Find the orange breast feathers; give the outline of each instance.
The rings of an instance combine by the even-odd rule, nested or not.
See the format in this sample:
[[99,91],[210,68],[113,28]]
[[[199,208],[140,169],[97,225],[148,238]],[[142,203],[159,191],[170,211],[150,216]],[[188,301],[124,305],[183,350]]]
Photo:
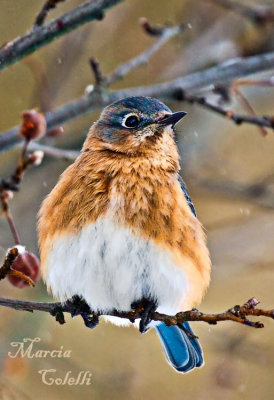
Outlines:
[[63,235],[73,234],[77,235],[81,229],[94,222],[99,218],[109,217],[119,226],[129,228],[134,235],[153,241],[162,250],[169,251],[177,266],[184,270],[188,278],[190,289],[187,306],[192,307],[199,303],[209,283],[210,277],[210,261],[203,230],[199,222],[191,211],[178,181],[178,172],[179,168],[177,148],[172,138],[168,135],[160,140],[155,147],[142,154],[134,155],[128,155],[117,153],[101,147],[100,142],[93,136],[91,132],[78,159],[63,173],[58,183],[43,203],[40,211],[38,229],[43,274],[46,275],[46,261],[55,239]]

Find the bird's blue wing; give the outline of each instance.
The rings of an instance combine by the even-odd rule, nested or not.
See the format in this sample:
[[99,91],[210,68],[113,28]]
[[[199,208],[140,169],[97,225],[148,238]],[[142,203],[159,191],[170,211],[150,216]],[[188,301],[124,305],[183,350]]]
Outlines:
[[197,216],[196,213],[196,211],[193,203],[187,191],[186,185],[185,184],[183,180],[180,175],[178,175],[178,179],[182,190],[186,199],[191,210],[194,215]]
[[[193,333],[187,321],[181,327],[177,326],[166,326],[163,322],[155,327],[158,334],[161,340],[168,362],[179,372],[185,373],[197,367],[201,367],[203,364],[203,353],[200,345]],[[178,179],[182,190],[189,206],[193,214],[196,216],[195,208],[187,191],[186,186],[182,178],[178,174]],[[186,331],[188,331],[193,337],[189,337]]]

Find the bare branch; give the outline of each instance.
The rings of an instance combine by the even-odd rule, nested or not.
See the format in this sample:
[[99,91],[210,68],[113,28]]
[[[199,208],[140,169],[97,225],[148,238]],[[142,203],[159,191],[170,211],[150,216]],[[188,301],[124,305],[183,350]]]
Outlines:
[[0,50],[0,71],[4,69],[8,66],[17,62],[21,59],[32,53],[56,39],[84,24],[93,20],[101,20],[104,16],[103,12],[109,8],[124,0],[92,0],[94,1],[89,1],[47,24],[32,31],[26,35],[15,39],[12,41],[4,45]]
[[151,36],[160,36],[163,32],[168,26],[168,25],[163,26],[161,25],[154,25],[156,26],[151,25],[147,18],[143,17],[139,20],[141,26],[146,33]]
[[208,101],[205,97],[201,97],[197,96],[187,95],[182,92],[180,94],[179,90],[177,99],[182,101],[186,101],[192,104],[198,104],[204,108],[223,116],[228,119],[232,120],[234,122],[238,125],[243,123],[247,123],[255,125],[259,127],[266,127],[274,130],[274,116],[267,116],[259,117],[255,115],[244,115],[236,113],[230,109],[226,109],[217,104],[214,104]]
[[[274,68],[274,52],[272,52],[246,58],[239,58],[227,61],[217,66],[190,74],[164,83],[134,88],[130,88],[111,92],[107,92],[102,96],[98,97],[98,93],[94,91],[87,95],[79,98],[59,108],[52,112],[46,113],[47,129],[51,130],[55,127],[62,125],[66,122],[82,115],[88,112],[96,111],[116,100],[129,96],[147,96],[156,97],[163,100],[175,100],[178,94],[178,90],[190,94],[207,86],[222,83],[258,72],[270,70]],[[17,126],[5,132],[0,135],[0,153],[13,147],[19,143],[21,139],[18,135],[18,131],[19,127]],[[246,117],[246,123],[254,124],[254,119],[251,117]]]
[[[257,117],[257,115],[254,109],[244,94],[240,91],[239,87],[246,86],[265,86],[269,87],[274,86],[274,80],[272,76],[270,79],[260,79],[256,80],[240,79],[233,82],[232,82],[231,86],[230,91],[235,94],[242,103],[251,116]],[[260,133],[261,131],[262,136],[266,136],[268,132],[264,125],[260,125],[259,127]],[[274,117],[268,117],[268,119],[272,125],[273,129],[274,127]]]
[[0,179],[0,192],[9,190],[12,191],[19,191],[19,186],[26,171],[30,166],[35,165],[39,165],[41,161],[41,156],[44,156],[40,153],[33,153],[27,156],[26,157],[27,150],[30,144],[32,139],[39,138],[43,137],[46,131],[46,121],[43,115],[32,110],[22,113],[23,120],[21,125],[19,129],[19,134],[21,138],[25,138],[23,144],[21,153],[14,171],[8,179]]
[[91,57],[89,61],[90,63],[90,65],[94,75],[95,83],[96,86],[99,87],[103,86],[105,83],[105,78],[100,67],[100,65],[97,59],[93,57]]
[[[258,121],[260,118],[258,119],[257,115],[254,109],[251,105],[250,103],[247,99],[238,88],[234,87],[231,88],[231,89],[241,102],[249,114],[253,117]],[[266,136],[268,132],[264,124],[262,126],[260,123],[259,127],[260,133],[261,131],[262,136]],[[270,124],[273,129],[274,129],[274,116],[272,117],[264,117]],[[229,117],[230,115],[232,113],[229,113]],[[240,123],[242,122],[240,119]]]
[[41,26],[43,25],[48,14],[50,10],[54,9],[57,5],[58,3],[66,1],[67,0],[47,0],[44,4],[41,10],[38,14],[35,20],[34,27]]
[[[157,40],[149,47],[143,52],[137,56],[124,63],[120,65],[109,75],[105,77],[102,72],[99,63],[93,56],[90,60],[90,64],[95,78],[95,87],[91,87],[93,91],[95,88],[100,89],[105,88],[109,86],[119,80],[125,77],[128,73],[134,69],[138,68],[139,66],[147,64],[150,58],[170,39],[184,30],[182,25],[173,27],[169,25],[156,27],[152,27],[146,19],[142,18],[141,20],[141,24],[147,32],[149,29],[149,34],[153,36],[157,36]],[[92,90],[88,90],[89,95]]]
[[184,26],[179,26],[171,27],[167,26],[162,28],[161,33],[157,35],[157,38],[155,42],[141,54],[127,62],[118,66],[114,72],[109,75],[106,79],[107,85],[110,85],[117,81],[121,79],[126,75],[132,70],[142,65],[147,64],[152,55],[153,55],[169,40],[176,35],[182,32]]
[[31,150],[37,150],[41,151],[46,155],[60,159],[62,159],[70,161],[74,161],[80,153],[79,151],[75,150],[67,150],[45,145],[35,142],[31,142],[29,146],[30,151]]
[[[274,319],[274,310],[266,310],[255,308],[259,303],[256,299],[252,298],[243,305],[241,306],[237,305],[224,312],[215,314],[209,314],[203,313],[196,309],[193,309],[189,311],[180,312],[173,316],[168,315],[156,312],[152,313],[152,320],[164,322],[167,326],[176,325],[180,325],[187,321],[200,321],[215,325],[219,322],[224,321],[232,321],[256,328],[262,328],[265,326],[259,321],[253,322],[246,318],[248,316],[261,316]],[[72,315],[82,314],[81,310],[79,310],[73,302],[69,301],[65,303],[46,303],[26,301],[3,298],[0,298],[0,306],[11,308],[16,310],[29,311],[40,311],[47,312],[55,316],[58,314],[57,320],[61,323],[66,322],[62,313],[69,313]],[[127,312],[122,312],[115,310],[103,315],[106,316],[113,316],[125,319],[128,319],[132,322],[140,318],[143,310],[141,307]],[[88,310],[90,315],[97,315],[92,310]],[[88,313],[86,309],[84,313]]]
[[18,232],[11,212],[10,213],[9,204],[9,200],[13,197],[13,193],[10,191],[4,190],[2,187],[0,190],[0,200],[2,209],[2,213],[6,218],[15,243],[18,246],[21,242],[20,237]]
[[[24,140],[22,148],[15,170],[8,179],[0,179],[0,202],[2,210],[2,214],[6,217],[15,243],[17,246],[21,243],[19,235],[11,212],[9,206],[9,201],[13,196],[13,192],[18,191],[19,190],[19,186],[25,173],[29,166],[34,165],[39,165],[43,157],[43,153],[37,151],[29,155],[26,155],[28,147],[32,139],[39,138],[45,134],[46,130],[46,121],[43,115],[33,110],[27,111],[22,114],[22,125],[21,123],[19,134]],[[13,275],[19,277],[20,273],[14,272]]]

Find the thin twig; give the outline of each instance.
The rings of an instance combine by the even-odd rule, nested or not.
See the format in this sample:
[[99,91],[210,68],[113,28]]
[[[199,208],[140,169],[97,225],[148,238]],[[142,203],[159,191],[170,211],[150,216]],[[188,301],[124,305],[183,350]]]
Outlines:
[[38,14],[36,18],[34,23],[34,27],[42,26],[43,25],[48,14],[50,10],[54,9],[57,5],[58,3],[66,1],[67,0],[47,0],[43,5],[42,9],[41,10]]
[[15,245],[17,245],[21,244],[21,242],[20,237],[15,224],[12,214],[10,211],[9,206],[8,199],[6,195],[5,197],[5,192],[1,191],[0,194],[2,207],[2,211],[6,218],[8,222],[14,241]]
[[[215,314],[207,314],[195,309],[189,310],[191,311],[180,312],[173,316],[155,312],[151,316],[152,320],[164,322],[167,326],[176,325],[180,325],[187,321],[199,321],[214,325],[222,321],[232,321],[256,328],[263,328],[264,326],[260,321],[252,322],[245,317],[250,316],[261,316],[274,319],[274,310],[266,310],[255,308],[259,302],[253,298],[241,306],[236,305],[224,312]],[[60,313],[69,313],[76,316],[75,307],[72,302],[62,303],[46,303],[17,300],[4,298],[0,298],[0,306],[11,308],[16,310],[29,311],[41,311],[50,313],[52,315],[56,315],[56,310]],[[111,312],[104,314],[104,316],[114,316],[124,319],[128,319],[132,322],[140,318],[142,309],[137,309],[126,312],[122,312],[115,310]],[[66,322],[62,317],[62,323]],[[94,315],[91,309],[90,314]]]
[[110,85],[126,76],[130,71],[142,65],[147,64],[152,55],[154,55],[168,40],[182,32],[184,26],[180,25],[181,26],[169,27],[169,26],[162,28],[162,30],[153,44],[143,52],[137,56],[126,62],[118,66],[106,79],[106,84]]
[[90,63],[91,68],[93,72],[95,80],[95,85],[99,87],[103,85],[105,81],[105,77],[104,77],[99,63],[97,59],[93,57],[91,57],[89,61]]
[[22,148],[18,162],[16,167],[14,171],[8,179],[4,179],[0,180],[0,194],[4,189],[4,191],[8,190],[13,191],[18,191],[21,182],[25,172],[29,166],[33,164],[33,161],[31,157],[26,157],[26,155],[27,149],[30,143],[30,141],[25,140],[23,143]]
[[[241,102],[249,114],[255,118],[259,118],[258,117],[254,109],[251,105],[247,99],[237,87],[235,87],[231,89],[235,94]],[[260,133],[261,131],[262,136],[266,136],[268,132],[264,125],[260,125],[259,127]],[[273,121],[273,130],[274,128],[274,115],[273,117],[269,117],[267,118],[270,122]]]
[[163,25],[165,26],[159,25],[151,25],[147,18],[143,17],[139,19],[139,22],[143,29],[148,35],[153,36],[160,36],[163,32],[168,26],[169,25]]
[[104,11],[114,6],[124,0],[92,0],[94,1],[89,1],[45,25],[34,30],[24,36],[17,38],[12,41],[5,44],[0,50],[0,71],[17,62],[21,59],[34,52],[56,39],[86,23],[95,20],[101,20],[104,16]]
[[6,216],[11,232],[14,239],[14,243],[17,245],[19,245],[21,242],[21,240],[15,224],[13,217],[11,213],[8,208],[6,215]]
[[[245,58],[240,58],[229,60],[217,66],[190,74],[179,78],[159,84],[134,88],[130,88],[106,93],[98,99],[98,93],[92,92],[73,101],[49,113],[46,113],[47,127],[48,131],[88,112],[99,110],[112,102],[128,96],[147,96],[156,97],[163,100],[175,100],[178,90],[182,90],[189,94],[199,90],[209,85],[224,83],[228,81],[255,73],[273,69],[274,67],[274,52]],[[19,127],[18,126],[0,134],[0,153],[13,147],[18,144],[21,140],[18,134]],[[254,124],[254,119],[247,116],[244,122]],[[261,123],[268,125],[268,121],[262,120]]]
[[0,180],[0,200],[3,214],[6,218],[10,228],[14,241],[15,245],[21,244],[20,236],[17,229],[11,212],[9,206],[9,201],[12,197],[11,198],[10,192],[17,191],[18,189],[25,171],[30,164],[29,159],[25,159],[26,154],[29,143],[29,140],[24,140],[20,156],[15,170],[8,180],[3,180],[5,179]]
[[[38,165],[41,161],[44,154],[40,151],[39,155],[37,152],[32,154],[28,156],[26,156],[27,151],[31,141],[28,137],[23,143],[21,152],[18,160],[17,165],[14,171],[8,179],[0,179],[0,201],[3,215],[5,216],[9,225],[14,241],[15,245],[21,244],[20,236],[18,232],[11,212],[9,206],[9,201],[13,196],[13,192],[17,191],[19,190],[19,186],[26,171],[29,166],[34,165]],[[14,272],[13,275],[20,277],[21,272]],[[31,124],[31,129],[33,133],[33,124]],[[24,124],[24,120],[21,127],[23,130]],[[27,133],[26,131],[23,132]]]
[[140,22],[146,32],[153,36],[156,36],[157,38],[154,43],[150,46],[143,52],[137,56],[124,63],[119,65],[110,75],[104,76],[102,72],[98,61],[93,57],[90,59],[90,63],[95,79],[95,87],[92,87],[92,91],[88,88],[89,95],[95,88],[100,91],[103,87],[107,87],[119,80],[123,79],[130,71],[148,63],[150,58],[170,39],[181,32],[183,29],[183,25],[173,27],[169,25],[162,26],[152,27],[146,19],[142,18]]
[[46,145],[35,142],[31,142],[30,146],[29,144],[29,149],[32,150],[37,150],[41,151],[46,155],[60,159],[68,160],[69,161],[73,161],[77,158],[80,153],[79,151],[75,150],[70,150],[62,149],[51,146]]
[[266,127],[274,130],[274,116],[267,116],[259,117],[255,115],[244,115],[236,113],[229,109],[229,110],[224,108],[218,104],[214,104],[210,102],[204,97],[188,95],[182,91],[178,91],[177,95],[177,99],[181,101],[186,101],[192,104],[198,104],[204,108],[214,112],[225,117],[226,118],[231,120],[238,125],[245,123],[249,123],[261,127]]
[[[250,114],[252,116],[257,117],[257,115],[254,109],[248,100],[243,94],[240,90],[239,87],[246,86],[262,86],[273,87],[274,85],[274,81],[273,77],[269,79],[260,79],[256,80],[246,79],[240,79],[233,82],[232,82],[231,86],[230,91],[236,95],[246,109]],[[263,126],[259,126],[260,133],[264,136],[266,136],[268,132],[266,128]],[[274,125],[274,118],[272,118],[273,122],[273,127]]]

